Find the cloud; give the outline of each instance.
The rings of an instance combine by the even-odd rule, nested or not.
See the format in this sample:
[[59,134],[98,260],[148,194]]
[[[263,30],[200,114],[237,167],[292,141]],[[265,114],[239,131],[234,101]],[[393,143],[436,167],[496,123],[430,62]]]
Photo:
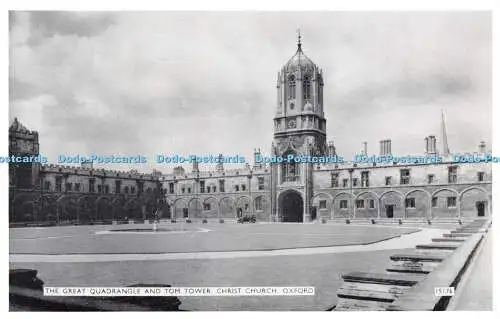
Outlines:
[[[335,140],[338,152],[349,156],[360,149],[364,140],[372,151],[378,150],[378,139],[393,138],[393,152],[422,154],[424,137],[433,134],[439,137],[440,111],[444,109],[448,119],[449,143],[452,150],[475,150],[480,139],[491,142],[491,15],[486,12],[290,12],[286,13],[274,12],[13,12],[10,16],[10,113],[31,128],[40,131],[41,150],[52,157],[64,152],[139,153],[149,154],[164,153],[239,153],[251,159],[253,148],[260,148],[266,152],[271,148],[276,101],[276,74],[296,50],[296,28],[301,27],[304,52],[323,69],[325,77],[325,108],[328,138]],[[47,103],[42,97],[52,96],[56,103]]]

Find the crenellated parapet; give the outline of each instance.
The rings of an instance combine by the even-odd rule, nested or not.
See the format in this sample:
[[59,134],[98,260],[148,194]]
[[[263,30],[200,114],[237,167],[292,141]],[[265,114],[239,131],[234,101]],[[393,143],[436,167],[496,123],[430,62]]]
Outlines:
[[125,171],[112,170],[106,169],[90,168],[77,166],[63,165],[49,164],[42,165],[41,173],[49,174],[47,173],[75,175],[85,176],[113,178],[136,179],[148,181],[159,181],[160,176],[152,174],[148,174],[140,173],[135,170]]

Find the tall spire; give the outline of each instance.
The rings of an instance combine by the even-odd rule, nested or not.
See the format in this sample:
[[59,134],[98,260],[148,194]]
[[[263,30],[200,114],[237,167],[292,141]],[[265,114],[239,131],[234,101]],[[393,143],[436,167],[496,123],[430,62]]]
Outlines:
[[301,50],[301,36],[300,29],[298,29],[297,32],[298,40],[297,44],[298,48],[298,50]]
[[444,114],[444,111],[442,110],[441,126],[442,142],[442,153],[444,156],[448,156],[450,153],[448,145],[446,129]]

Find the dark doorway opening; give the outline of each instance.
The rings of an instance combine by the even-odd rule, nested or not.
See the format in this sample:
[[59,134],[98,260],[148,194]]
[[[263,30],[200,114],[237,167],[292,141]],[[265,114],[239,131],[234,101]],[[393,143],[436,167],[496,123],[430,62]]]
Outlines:
[[189,217],[188,208],[183,208],[183,218],[187,218]]
[[394,218],[394,205],[386,205],[386,217],[389,218]]
[[485,202],[476,202],[477,212],[477,216],[480,217],[484,217],[485,215]]
[[282,194],[280,204],[282,212],[282,222],[295,222],[299,223],[303,222],[303,201],[301,195],[297,192],[293,191],[289,191],[284,194]]
[[316,220],[317,216],[317,207],[313,207],[311,213],[311,220]]

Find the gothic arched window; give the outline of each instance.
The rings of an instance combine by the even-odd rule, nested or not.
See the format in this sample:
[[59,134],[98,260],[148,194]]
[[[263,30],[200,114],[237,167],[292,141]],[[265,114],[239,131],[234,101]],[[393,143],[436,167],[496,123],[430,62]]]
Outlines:
[[257,197],[255,200],[255,210],[259,211],[263,210],[263,208],[262,197]]
[[296,85],[295,78],[292,74],[288,79],[288,90],[289,88],[288,96],[290,99],[294,99],[295,97]]
[[310,99],[311,97],[311,82],[309,77],[307,76],[305,76],[303,82],[303,95],[304,99]]
[[[300,172],[299,171],[299,163],[295,162],[295,158],[296,154],[292,151],[288,151],[287,153],[283,155],[284,160],[285,159],[281,165],[281,168],[282,182],[291,182],[298,181],[299,179]],[[289,155],[293,155],[294,159],[290,160],[291,161],[287,160]]]

